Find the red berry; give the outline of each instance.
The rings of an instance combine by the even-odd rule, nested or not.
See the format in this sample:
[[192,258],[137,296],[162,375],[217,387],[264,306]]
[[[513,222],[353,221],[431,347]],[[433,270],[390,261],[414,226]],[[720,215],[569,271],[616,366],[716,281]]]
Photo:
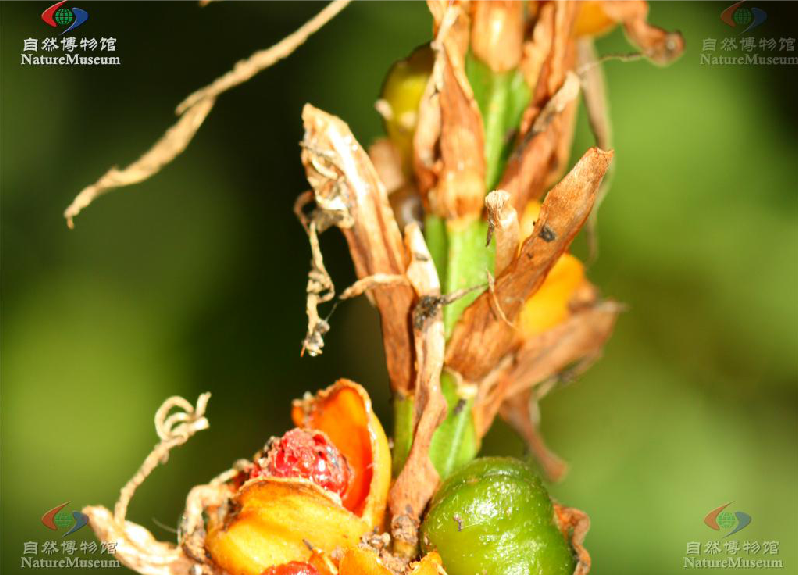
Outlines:
[[319,575],[319,573],[311,564],[304,562],[291,562],[271,567],[265,570],[261,575]]
[[300,477],[308,479],[325,489],[344,497],[352,478],[352,474],[344,456],[322,432],[296,428],[289,431],[272,446],[263,468],[256,467],[251,477],[266,475],[274,477]]

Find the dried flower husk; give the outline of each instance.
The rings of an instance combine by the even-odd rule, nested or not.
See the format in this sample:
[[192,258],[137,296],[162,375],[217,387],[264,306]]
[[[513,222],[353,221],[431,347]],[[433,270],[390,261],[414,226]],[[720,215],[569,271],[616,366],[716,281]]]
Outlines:
[[574,32],[576,36],[596,36],[607,32],[617,23],[623,24],[625,31],[631,42],[639,48],[645,56],[655,63],[661,65],[668,64],[680,56],[684,49],[684,40],[679,32],[669,32],[647,23],[648,3],[642,0],[602,0],[596,1],[579,2],[580,8]]
[[586,513],[578,509],[564,506],[556,502],[553,502],[556,523],[557,523],[564,537],[570,540],[577,560],[577,564],[575,569],[573,575],[588,575],[591,565],[591,559],[587,550],[584,546],[584,539],[590,527],[590,518]]
[[309,561],[314,549],[327,553],[355,546],[363,535],[382,526],[390,481],[390,452],[386,436],[371,408],[370,398],[363,388],[351,381],[342,379],[316,395],[295,402],[292,412],[293,421],[299,426],[323,431],[344,455],[354,473],[353,481],[343,500],[308,480],[297,478],[257,478],[246,481],[230,498],[229,502],[209,511],[209,523],[205,546],[216,564],[230,573],[256,575],[268,567],[292,561]]
[[[560,256],[539,288],[524,304],[518,319],[518,333],[522,344],[510,357],[481,382],[478,397],[473,411],[479,436],[486,434],[498,412],[527,443],[531,452],[541,465],[547,477],[554,481],[561,479],[567,470],[565,462],[547,448],[538,430],[537,416],[537,402],[549,388],[540,389],[541,384],[558,377],[573,363],[585,364],[596,357],[611,334],[619,306],[612,302],[599,302],[597,289],[585,278],[584,267],[577,258],[566,252]],[[521,235],[525,238],[532,234],[542,206],[533,200],[528,205],[521,220]]]
[[522,2],[518,0],[494,0],[489,2],[481,1],[471,3],[471,43],[470,47],[475,56],[482,60],[495,72],[504,72],[512,70],[517,67],[521,58],[524,20],[523,15],[524,7]]
[[593,148],[588,150],[571,171],[546,197],[532,235],[525,241],[519,254],[502,274],[496,279],[495,289],[481,295],[465,312],[455,329],[447,349],[446,365],[469,380],[478,381],[490,372],[511,349],[516,339],[514,324],[526,300],[536,292],[555,263],[566,250],[591,211],[599,185],[610,164],[613,153]]
[[[388,201],[386,190],[368,156],[342,120],[307,104],[303,110],[305,130],[302,157],[319,211],[317,215],[321,226],[335,224],[341,229],[348,243],[358,278],[362,279],[379,274],[398,276],[404,275],[407,265],[401,234]],[[388,285],[376,285],[369,291],[380,312],[386,361],[392,386],[396,391],[405,392],[412,388],[414,378],[410,318],[414,292],[407,284],[395,283]]]
[[419,120],[414,141],[414,165],[421,193],[428,211],[444,218],[469,220],[479,217],[485,193],[485,171],[484,138],[481,114],[465,72],[464,60],[469,37],[469,19],[466,3],[431,0],[428,4],[433,15],[435,40],[431,43],[436,57],[428,85],[419,108]]

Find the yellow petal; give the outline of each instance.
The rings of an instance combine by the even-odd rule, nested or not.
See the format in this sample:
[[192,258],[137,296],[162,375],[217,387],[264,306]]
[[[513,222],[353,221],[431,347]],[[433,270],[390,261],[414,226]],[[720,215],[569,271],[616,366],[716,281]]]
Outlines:
[[384,566],[383,566],[375,552],[365,549],[357,548],[353,548],[348,550],[341,560],[339,567],[339,575],[392,575],[390,571]]
[[568,316],[569,310],[569,303],[574,293],[584,280],[584,271],[582,263],[573,255],[565,253],[556,262],[538,291],[526,301],[519,317],[519,325],[524,338],[528,338],[538,334],[558,324]]
[[337,548],[345,548],[358,544],[359,538],[370,529],[361,518],[342,507],[336,497],[309,481],[295,478],[259,478],[246,482],[233,499],[230,512],[222,519],[211,518],[205,544],[214,561],[231,575],[258,575],[269,567],[293,561],[308,561],[312,554],[305,541],[323,551],[330,552]]

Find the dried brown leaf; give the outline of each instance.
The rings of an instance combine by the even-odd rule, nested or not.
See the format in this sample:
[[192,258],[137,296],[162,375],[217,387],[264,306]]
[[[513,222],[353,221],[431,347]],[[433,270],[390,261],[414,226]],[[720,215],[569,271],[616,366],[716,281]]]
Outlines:
[[410,224],[404,232],[411,263],[408,267],[407,275],[419,299],[413,315],[413,327],[416,361],[416,375],[414,405],[414,424],[413,443],[406,463],[391,489],[389,496],[389,507],[392,517],[391,529],[395,540],[395,550],[402,556],[409,557],[415,554],[417,539],[417,530],[422,512],[434,493],[440,478],[429,457],[430,442],[435,431],[445,419],[447,404],[440,387],[440,376],[443,365],[444,351],[444,334],[443,317],[438,300],[440,293],[440,283],[435,266],[418,225]]
[[574,129],[577,106],[576,98],[579,88],[578,78],[573,78],[573,70],[576,60],[576,45],[571,33],[576,14],[574,3],[565,1],[546,5],[541,9],[540,18],[533,29],[532,40],[526,43],[521,66],[527,83],[533,90],[533,97],[522,119],[516,147],[508,162],[498,187],[509,192],[515,207],[521,213],[529,200],[541,197],[547,188],[557,180],[566,166]]
[[549,481],[557,482],[563,479],[568,470],[568,464],[547,447],[543,439],[537,424],[533,419],[533,409],[537,410],[537,403],[532,397],[532,391],[528,389],[516,395],[507,398],[501,406],[501,416],[525,441],[531,453],[539,463]]
[[573,48],[574,41],[572,33],[578,10],[578,2],[570,0],[555,0],[554,27],[552,42],[552,47],[549,59],[549,70],[546,79],[545,89],[548,95],[553,95],[561,86],[565,79],[565,74],[573,68]]
[[471,3],[471,49],[475,56],[487,64],[489,68],[495,72],[504,72],[515,69],[519,64],[522,52],[523,32],[523,3],[519,0],[478,0]]
[[[532,235],[524,243],[519,254],[510,265],[496,280],[495,298],[507,319],[514,323],[523,304],[539,287],[558,258],[568,247],[590,213],[601,180],[609,166],[613,153],[590,148],[564,179],[551,190],[544,201]],[[448,346],[446,361],[448,367],[461,374],[468,380],[476,381],[488,373],[511,348],[515,339],[515,331],[492,311],[491,294],[486,292],[467,308],[455,329]]]
[[602,4],[603,10],[611,19],[623,24],[630,41],[642,51],[645,56],[655,63],[661,65],[669,64],[680,56],[684,49],[684,40],[680,32],[669,32],[647,23],[648,3],[642,0],[605,0]]
[[552,2],[541,5],[530,39],[525,42],[523,46],[520,67],[528,87],[533,94],[537,93],[537,88],[543,67],[551,52],[554,29],[555,6]]
[[428,210],[446,219],[469,218],[480,215],[485,194],[485,177],[484,138],[481,115],[465,72],[463,39],[468,40],[468,15],[460,2],[449,4],[432,0],[428,3],[434,19],[435,39],[432,43],[435,59],[429,84],[420,104],[417,130],[414,140],[414,164],[421,194]]
[[488,245],[493,236],[496,240],[495,272],[497,275],[501,274],[517,256],[520,237],[518,214],[510,202],[510,197],[508,193],[500,190],[496,190],[488,194],[485,199],[488,215],[489,230],[488,235]]
[[555,518],[560,529],[564,537],[570,540],[577,559],[577,565],[573,575],[588,575],[591,565],[591,558],[583,543],[586,535],[590,527],[590,517],[584,512],[574,508],[567,507],[555,502],[554,506]]
[[[346,124],[339,119],[307,104],[303,111],[305,134],[302,157],[318,206],[324,211],[330,211],[338,215],[338,224],[347,240],[358,278],[363,278],[379,274],[404,275],[407,264],[401,235],[388,202],[386,191],[366,153],[357,142]],[[383,341],[391,383],[394,389],[407,393],[413,383],[413,352],[411,342],[410,314],[414,297],[412,287],[400,284],[374,286],[371,293],[381,314]]]
[[458,67],[447,49],[444,57],[443,84],[439,94],[441,111],[441,126],[440,149],[442,164],[440,177],[434,190],[429,192],[429,204],[435,213],[449,219],[454,219],[478,216],[481,211],[485,194],[485,174],[484,139],[481,115],[462,66]]
[[508,375],[511,382],[506,391],[506,397],[511,397],[544,381],[560,373],[573,362],[597,357],[610,335],[616,319],[622,308],[615,302],[607,301],[599,303],[575,313],[558,325],[524,342],[518,350],[514,364]]
[[386,192],[389,196],[405,184],[405,177],[403,172],[400,152],[394,143],[387,138],[378,138],[369,148],[368,155],[377,173],[378,177],[385,187]]

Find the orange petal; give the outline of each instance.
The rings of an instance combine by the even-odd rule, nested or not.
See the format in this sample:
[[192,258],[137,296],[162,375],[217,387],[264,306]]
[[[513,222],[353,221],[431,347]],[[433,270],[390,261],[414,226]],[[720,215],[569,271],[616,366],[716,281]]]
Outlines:
[[569,303],[574,293],[584,281],[584,271],[582,263],[573,255],[565,253],[558,259],[538,291],[526,301],[519,317],[519,325],[525,339],[538,334],[558,324],[568,316],[569,310]]
[[357,548],[353,548],[348,550],[341,560],[339,567],[339,575],[392,575],[390,571],[381,563],[376,553],[367,549]]
[[578,3],[579,9],[572,34],[577,37],[584,36],[595,36],[602,35],[610,31],[615,26],[616,22],[608,16],[602,6],[602,2],[594,0],[589,0]]
[[293,561],[308,561],[312,554],[308,542],[321,551],[330,552],[337,548],[346,548],[357,544],[361,536],[371,529],[364,520],[342,507],[336,497],[308,480],[293,478],[259,478],[246,482],[236,494],[225,517],[219,518],[211,514],[205,545],[215,563],[232,575],[257,575],[269,567]]
[[343,454],[354,472],[353,481],[342,499],[343,505],[363,519],[370,528],[381,527],[385,512],[391,476],[391,458],[387,439],[384,430],[372,410],[370,398],[364,388],[349,380],[341,379],[332,386],[320,392],[316,396],[295,401],[293,406],[292,417],[297,426],[323,431]]

